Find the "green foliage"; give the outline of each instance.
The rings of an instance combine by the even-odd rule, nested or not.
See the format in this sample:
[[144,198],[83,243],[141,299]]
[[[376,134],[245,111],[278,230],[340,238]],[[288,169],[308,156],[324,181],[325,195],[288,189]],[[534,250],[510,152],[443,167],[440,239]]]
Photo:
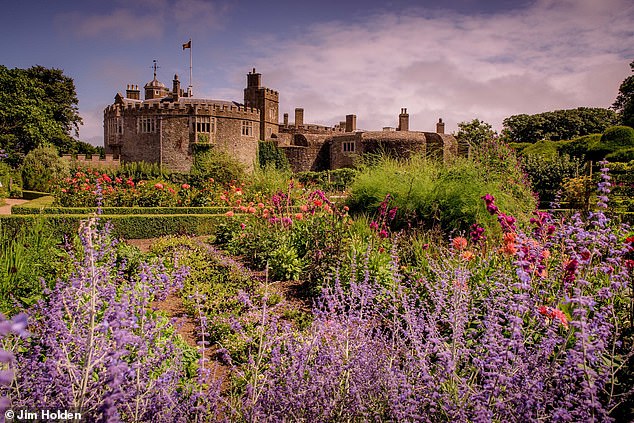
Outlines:
[[580,107],[576,109],[559,110],[531,115],[523,114],[507,117],[503,122],[502,138],[508,142],[527,142],[534,143],[540,140],[569,140],[580,136],[597,133],[601,133],[607,128],[617,123],[618,118],[615,112],[609,109]]
[[438,227],[447,232],[454,230],[467,230],[471,224],[478,222],[497,231],[497,222],[487,212],[481,197],[488,193],[494,195],[499,208],[521,219],[534,209],[535,203],[528,184],[520,170],[517,160],[509,147],[495,143],[486,143],[474,151],[474,160],[460,159],[450,164],[445,164],[418,157],[402,162],[385,158],[377,165],[366,169],[360,173],[351,188],[349,203],[351,210],[358,212],[375,211],[389,193],[392,197],[391,207],[397,207],[399,211],[397,223],[401,225],[422,223],[427,226]]
[[4,162],[0,162],[0,199],[5,198],[9,196],[14,197],[21,197],[22,191],[21,187],[22,183],[21,175],[18,171],[11,168],[8,164]]
[[581,158],[587,157],[589,149],[594,146],[599,144],[602,134],[592,134],[579,137],[574,139],[566,142],[562,142],[559,149],[560,153],[568,155],[572,157]]
[[[211,214],[205,215],[158,215],[100,215],[103,222],[110,221],[113,225],[113,236],[128,239],[137,239],[157,237],[176,234],[187,234],[206,235],[213,234],[217,225],[228,218],[223,215],[215,215]],[[81,215],[10,215],[0,216],[0,224],[15,231],[22,226],[32,225],[37,219],[43,219],[56,236],[60,236],[77,232],[80,220],[91,216],[83,214]]]
[[[634,75],[631,75],[624,80],[620,86],[618,95],[612,106],[619,114],[621,124],[631,127],[634,127]],[[634,60],[630,64],[631,71],[634,72]]]
[[522,156],[532,156],[553,157],[558,155],[558,143],[556,142],[545,140],[540,140],[533,144],[531,144],[522,150]]
[[271,141],[260,141],[258,145],[258,160],[260,168],[264,168],[273,167],[273,168],[285,171],[291,169],[287,158],[283,151],[277,147],[276,143]]
[[292,172],[275,168],[276,167],[268,166],[264,168],[256,168],[249,179],[249,191],[253,193],[256,196],[262,196],[269,197],[275,193],[280,191],[284,192],[288,189],[289,183],[292,180],[293,176]]
[[65,76],[61,69],[48,69],[38,65],[28,69],[9,69],[0,65],[0,147],[8,153],[8,162],[12,165],[20,164],[26,154],[34,148],[50,143],[57,147],[63,153],[72,151],[76,142],[71,137],[72,131],[76,135],[81,119],[78,113],[76,92],[72,78]]
[[616,126],[607,129],[598,142],[594,142],[588,146],[587,158],[590,160],[597,161],[606,158],[606,156],[617,152],[622,149],[634,148],[634,128],[623,126]]
[[13,226],[7,225],[0,221],[0,312],[6,315],[11,315],[31,305],[41,297],[42,292],[45,287],[52,287],[58,277],[68,270],[66,267],[70,262],[66,253],[57,247],[57,242],[62,239],[60,235],[55,235],[52,229],[47,223],[45,219],[32,219],[29,225],[19,225]]
[[281,245],[271,253],[268,263],[270,275],[273,280],[297,280],[303,272],[304,264],[298,256],[297,251],[290,245]]
[[538,194],[540,201],[553,201],[558,191],[562,189],[564,184],[568,178],[577,177],[583,170],[583,165],[579,159],[571,158],[566,155],[560,155],[556,152],[550,155],[528,154],[522,158],[522,163],[523,167],[526,172],[534,191]]
[[[228,207],[101,207],[102,214],[107,215],[159,215],[182,214],[222,214],[231,209]],[[13,206],[12,210],[12,214],[16,215],[33,214],[83,214],[87,215],[97,213],[98,207],[55,207],[51,206],[52,197],[40,197],[46,199],[42,200],[34,200],[24,204]]]
[[295,176],[298,181],[305,185],[313,185],[325,191],[331,192],[336,191],[340,192],[346,190],[352,183],[358,172],[356,169],[348,168],[342,168],[340,169],[315,172],[309,171],[296,173]]
[[60,157],[54,147],[50,146],[42,146],[34,149],[27,154],[22,164],[22,176],[25,189],[43,192],[50,192],[56,178],[63,178],[69,176],[69,165],[66,160]]
[[190,172],[193,182],[199,182],[211,178],[220,183],[228,183],[232,181],[237,181],[245,179],[245,168],[243,164],[225,152],[217,150],[213,148],[210,148],[205,150],[197,151],[194,157],[194,162]]
[[497,132],[493,130],[491,125],[478,119],[475,119],[470,122],[462,122],[458,123],[458,132],[456,133],[456,137],[459,142],[466,142],[472,146],[478,146],[497,137]]
[[610,153],[606,155],[605,159],[611,162],[629,162],[634,160],[634,148],[627,148],[623,149],[615,151],[617,152]]

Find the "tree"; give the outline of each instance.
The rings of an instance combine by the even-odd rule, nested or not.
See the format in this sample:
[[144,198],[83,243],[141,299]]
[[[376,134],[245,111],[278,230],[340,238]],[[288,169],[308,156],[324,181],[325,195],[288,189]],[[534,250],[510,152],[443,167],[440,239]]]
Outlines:
[[[634,75],[631,75],[624,80],[620,86],[618,95],[612,106],[613,109],[619,113],[620,119],[622,124],[627,126],[634,127]],[[634,73],[634,59],[630,64],[630,68]]]
[[612,109],[579,107],[575,109],[558,110],[531,115],[523,114],[510,116],[503,121],[502,137],[508,142],[527,142],[534,143],[540,140],[569,140],[586,135],[604,132],[606,128],[615,125],[618,121],[618,116]]
[[459,130],[456,134],[456,137],[460,143],[466,142],[475,147],[480,145],[487,141],[488,141],[497,137],[497,132],[493,130],[491,125],[478,119],[475,119],[470,122],[460,122],[458,125]]
[[38,65],[28,69],[9,69],[0,65],[0,147],[8,153],[7,161],[13,165],[20,164],[27,153],[37,147],[49,143],[59,148],[62,153],[70,150],[75,141],[70,134],[77,136],[78,128],[81,122],[77,106],[78,102],[73,79],[64,75],[61,69],[49,69]]

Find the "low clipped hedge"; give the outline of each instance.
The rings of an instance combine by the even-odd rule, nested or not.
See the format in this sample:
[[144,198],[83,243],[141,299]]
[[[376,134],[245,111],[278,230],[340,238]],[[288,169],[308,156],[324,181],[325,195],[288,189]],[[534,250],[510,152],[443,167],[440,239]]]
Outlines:
[[[218,207],[101,207],[101,214],[106,215],[180,215],[195,214],[199,215],[224,213],[233,209],[230,207],[223,207]],[[32,200],[30,203],[12,207],[12,214],[22,215],[37,214],[57,215],[59,214],[82,215],[88,215],[97,213],[98,207],[64,207],[45,205],[41,205]]]
[[[113,223],[113,235],[126,239],[151,238],[175,234],[184,234],[207,235],[213,234],[215,227],[220,223],[230,218],[222,214],[176,214],[166,215],[147,214],[143,215],[101,215],[99,219]],[[92,216],[83,214],[79,215],[66,214],[48,215],[26,214],[22,215],[12,215],[0,216],[0,226],[9,229],[16,229],[25,225],[31,225],[37,219],[44,219],[47,225],[53,229],[56,236],[62,237],[66,234],[76,233],[79,228],[79,222]]]

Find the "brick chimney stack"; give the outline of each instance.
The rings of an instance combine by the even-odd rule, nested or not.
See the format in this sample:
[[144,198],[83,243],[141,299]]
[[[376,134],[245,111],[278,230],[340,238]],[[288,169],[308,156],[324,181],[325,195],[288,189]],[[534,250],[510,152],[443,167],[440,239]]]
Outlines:
[[356,129],[356,115],[352,114],[350,115],[346,115],[345,133],[346,132],[354,132]]
[[445,124],[442,120],[442,118],[439,118],[439,120],[437,124],[436,125],[436,133],[440,134],[444,134],[445,128]]
[[399,125],[397,129],[399,131],[409,131],[409,115],[406,108],[401,108],[401,112],[399,115]]
[[172,97],[173,101],[178,101],[181,91],[179,78],[177,74],[174,75],[173,84]]
[[299,128],[303,126],[304,124],[304,109],[302,108],[296,108],[295,111],[295,127]]
[[126,98],[131,99],[139,100],[140,98],[140,90],[138,89],[138,85],[127,85],[126,94]]
[[288,113],[284,113],[283,118],[283,123],[286,128],[288,125],[289,120],[289,116]]

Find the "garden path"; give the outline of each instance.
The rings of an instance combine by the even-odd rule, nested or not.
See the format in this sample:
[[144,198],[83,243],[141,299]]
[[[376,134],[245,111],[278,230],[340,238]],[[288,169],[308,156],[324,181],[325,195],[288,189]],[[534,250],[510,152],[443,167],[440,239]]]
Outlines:
[[29,200],[17,199],[13,199],[7,198],[9,199],[5,199],[4,203],[5,204],[0,206],[0,215],[7,215],[11,214],[11,209],[13,205],[19,205],[27,202]]

